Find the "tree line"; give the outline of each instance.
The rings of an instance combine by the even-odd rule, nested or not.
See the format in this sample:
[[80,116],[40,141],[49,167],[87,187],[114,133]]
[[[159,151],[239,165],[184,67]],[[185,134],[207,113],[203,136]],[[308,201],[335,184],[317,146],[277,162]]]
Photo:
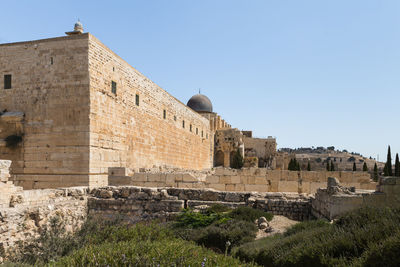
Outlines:
[[[388,147],[387,159],[383,170],[383,176],[391,176],[400,177],[400,162],[398,153],[396,153],[396,155],[394,167],[394,172],[393,170],[391,152],[390,144]],[[300,163],[294,158],[295,159],[291,159],[288,166],[288,170],[293,171],[299,171],[301,170]],[[327,160],[326,165],[326,170],[329,171],[334,171],[336,170],[335,165],[332,160]],[[379,177],[379,172],[378,167],[376,162],[375,161],[373,172],[373,178],[376,182],[377,181]],[[362,171],[366,172],[370,171],[369,170],[367,165],[365,161],[362,168]],[[307,171],[311,171],[311,166],[309,160],[307,166]],[[355,161],[353,164],[353,171],[357,171],[357,167]]]

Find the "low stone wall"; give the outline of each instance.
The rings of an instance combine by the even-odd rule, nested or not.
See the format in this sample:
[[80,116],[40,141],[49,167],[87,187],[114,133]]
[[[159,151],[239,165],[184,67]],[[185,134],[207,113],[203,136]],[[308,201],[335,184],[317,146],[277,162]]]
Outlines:
[[109,187],[93,189],[92,194],[95,197],[88,199],[89,213],[108,216],[122,215],[132,221],[138,221],[157,218],[163,220],[167,220],[173,216],[183,208],[193,208],[197,206],[220,204],[232,207],[245,206],[249,206],[267,211],[277,215],[284,215],[292,219],[299,220],[304,220],[310,218],[311,206],[311,197],[304,194],[282,193],[259,193],[237,192],[225,192],[212,190],[196,189],[164,188],[146,188],[129,186],[125,187]]
[[0,208],[4,208],[9,206],[11,195],[15,194],[19,192],[22,192],[22,187],[18,187],[14,186],[12,182],[10,180],[11,176],[10,175],[10,171],[11,161],[7,160],[0,160]]
[[37,236],[43,227],[49,224],[51,218],[58,216],[65,222],[68,231],[75,231],[86,219],[88,214],[110,217],[122,217],[132,222],[154,219],[165,221],[169,220],[184,208],[193,208],[206,205],[220,204],[232,207],[249,206],[276,214],[283,215],[296,220],[304,220],[311,217],[311,197],[303,194],[281,193],[223,192],[207,189],[150,188],[127,186],[125,187],[108,187],[91,189],[84,187],[60,189],[49,189],[27,190],[11,195],[7,208],[0,208],[0,258],[5,255],[6,251],[18,241],[22,241]]
[[294,171],[268,170],[264,168],[246,168],[239,170],[224,168],[217,168],[213,171],[203,172],[185,172],[173,171],[169,172],[151,171],[147,171],[137,172],[127,175],[128,171],[124,168],[112,168],[109,172],[109,185],[115,186],[124,185],[129,185],[151,187],[199,188],[210,188],[222,191],[226,191],[241,192],[245,191],[270,192],[290,192],[314,194],[318,188],[326,188],[326,183],[329,176],[337,177],[345,186],[353,186],[359,189],[367,189],[374,190],[376,187],[376,183],[372,181],[370,175],[366,172],[338,172],[316,171]]
[[28,190],[12,194],[9,200],[8,206],[0,208],[0,258],[9,247],[13,246],[15,242],[28,239],[37,235],[44,225],[48,224],[51,217],[60,216],[65,223],[68,231],[73,231],[82,224],[86,218],[87,212],[87,188],[69,188],[67,189],[55,189],[33,190]]
[[331,177],[326,189],[318,189],[314,199],[312,201],[312,212],[313,216],[321,218],[334,219],[345,213],[365,206],[374,207],[400,207],[400,177],[386,177],[380,179],[379,184],[377,187],[377,191],[367,190],[356,190],[353,188],[348,188],[341,185],[337,179]]

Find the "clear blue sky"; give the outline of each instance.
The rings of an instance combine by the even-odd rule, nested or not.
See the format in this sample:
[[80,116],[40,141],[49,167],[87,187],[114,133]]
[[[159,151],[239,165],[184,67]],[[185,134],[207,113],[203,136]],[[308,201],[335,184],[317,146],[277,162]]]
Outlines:
[[256,136],[276,136],[279,147],[330,146],[359,152],[366,156],[385,158],[388,143],[392,146],[392,152],[400,152],[400,0],[361,0],[309,1],[305,0],[247,1],[220,0],[202,1],[175,0],[109,1],[2,1],[0,21],[0,43],[46,38],[64,35],[65,31],[71,30],[75,21],[80,18],[85,30],[93,34],[133,66],[184,103],[200,89],[212,100],[215,110],[234,127],[253,130]]

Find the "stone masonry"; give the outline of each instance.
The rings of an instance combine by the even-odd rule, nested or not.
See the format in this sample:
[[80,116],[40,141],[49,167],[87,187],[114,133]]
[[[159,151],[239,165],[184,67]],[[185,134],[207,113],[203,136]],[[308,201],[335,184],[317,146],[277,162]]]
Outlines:
[[220,167],[213,170],[200,172],[186,171],[152,169],[146,170],[144,169],[139,172],[132,172],[125,168],[111,168],[109,174],[109,185],[117,186],[124,185],[129,185],[151,187],[199,188],[209,188],[222,191],[230,191],[241,192],[245,191],[270,192],[286,192],[305,193],[312,194],[316,192],[318,188],[325,188],[328,177],[331,176],[337,177],[346,186],[353,186],[359,189],[367,189],[371,190],[375,189],[377,184],[371,180],[370,174],[363,172],[349,172],[303,171],[299,172],[295,171],[268,170],[265,168],[244,168],[240,170],[223,168]]
[[[0,81],[11,75],[11,89],[1,88],[0,101],[0,111],[15,112],[22,115],[22,128],[16,126],[17,121],[10,127],[7,114],[0,114],[0,157],[13,160],[12,168],[16,185],[26,188],[53,188],[69,186],[96,186],[107,185],[108,167],[149,168],[156,166],[167,166],[185,169],[203,169],[212,167],[212,155],[210,151],[213,136],[210,132],[210,122],[204,117],[186,106],[137,71],[89,33],[34,41],[6,44],[0,44]],[[11,148],[4,145],[4,140],[11,135],[22,136],[22,141],[17,147]]]

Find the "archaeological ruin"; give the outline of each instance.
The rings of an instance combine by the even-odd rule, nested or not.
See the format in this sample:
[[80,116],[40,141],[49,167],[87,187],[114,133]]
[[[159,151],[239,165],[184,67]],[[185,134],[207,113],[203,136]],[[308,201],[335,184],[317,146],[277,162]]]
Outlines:
[[[209,98],[201,94],[194,95],[185,105],[132,67],[91,34],[84,32],[79,22],[67,36],[26,42],[0,44],[0,79],[3,79],[0,97],[0,251],[5,251],[17,241],[35,235],[53,214],[62,214],[71,229],[78,228],[89,214],[108,216],[122,214],[132,221],[156,218],[164,220],[185,208],[218,203],[234,207],[244,205],[283,215],[296,220],[303,220],[313,217],[332,219],[345,212],[364,205],[384,206],[400,201],[400,178],[387,178],[374,182],[368,172],[338,171],[288,171],[287,166],[293,154],[277,151],[276,137],[254,138],[251,131],[242,131],[231,126],[216,113]],[[244,158],[244,167],[240,169],[230,168],[236,152]]]

